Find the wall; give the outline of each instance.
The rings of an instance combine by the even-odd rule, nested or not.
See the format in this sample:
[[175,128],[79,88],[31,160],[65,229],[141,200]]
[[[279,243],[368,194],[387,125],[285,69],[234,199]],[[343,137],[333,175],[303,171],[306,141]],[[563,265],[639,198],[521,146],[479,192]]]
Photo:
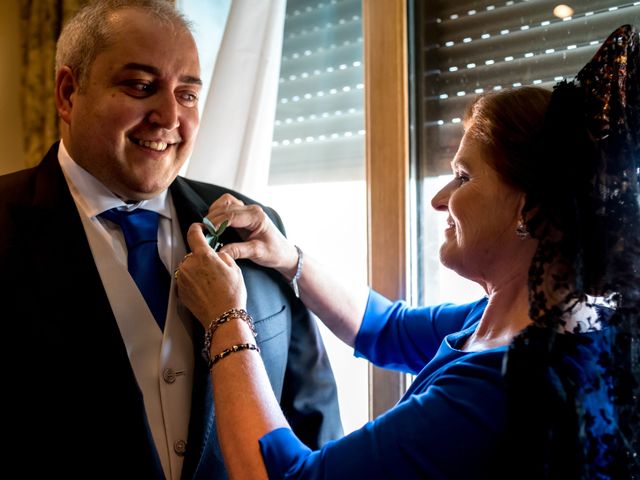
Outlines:
[[18,0],[2,0],[0,4],[0,143],[2,147],[0,157],[0,174],[6,173],[24,168],[26,164],[22,146],[22,126],[19,102],[21,93],[20,84],[19,58],[20,54],[18,31],[19,33],[19,17]]

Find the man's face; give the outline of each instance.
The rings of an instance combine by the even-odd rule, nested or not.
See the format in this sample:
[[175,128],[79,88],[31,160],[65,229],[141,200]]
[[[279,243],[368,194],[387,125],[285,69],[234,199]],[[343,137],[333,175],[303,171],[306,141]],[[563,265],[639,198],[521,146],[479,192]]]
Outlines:
[[[77,163],[97,178],[114,193],[125,200],[141,200],[153,197],[168,187],[191,152],[199,123],[198,100],[201,84],[197,49],[189,32],[173,27],[138,9],[126,8],[113,13],[109,20],[114,30],[109,46],[96,56],[82,89],[78,89],[77,80],[69,70],[65,73],[58,73],[57,86],[59,92],[58,109],[64,122],[63,139],[70,154]],[[65,77],[67,84],[74,84],[65,90]]]

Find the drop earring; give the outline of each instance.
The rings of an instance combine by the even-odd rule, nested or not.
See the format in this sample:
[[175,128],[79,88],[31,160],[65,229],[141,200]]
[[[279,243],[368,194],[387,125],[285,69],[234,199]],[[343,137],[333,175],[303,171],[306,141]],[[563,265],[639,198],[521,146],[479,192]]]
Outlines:
[[527,239],[531,236],[527,226],[524,221],[521,217],[516,228],[516,234],[521,240],[525,240]]

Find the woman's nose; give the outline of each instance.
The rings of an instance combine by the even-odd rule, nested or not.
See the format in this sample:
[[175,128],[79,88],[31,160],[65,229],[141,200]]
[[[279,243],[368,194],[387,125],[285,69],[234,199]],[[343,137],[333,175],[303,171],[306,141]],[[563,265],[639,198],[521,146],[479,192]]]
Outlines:
[[448,204],[450,193],[450,187],[451,183],[449,183],[446,185],[435,194],[431,201],[432,207],[437,211],[444,211],[448,210]]

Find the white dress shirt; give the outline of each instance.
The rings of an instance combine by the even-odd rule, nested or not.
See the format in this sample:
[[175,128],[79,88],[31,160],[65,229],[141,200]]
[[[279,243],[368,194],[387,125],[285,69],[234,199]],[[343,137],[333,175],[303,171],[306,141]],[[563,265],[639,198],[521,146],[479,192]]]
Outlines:
[[[115,195],[93,176],[74,162],[61,141],[58,156],[62,170],[76,205],[99,273],[116,320],[136,378],[143,395],[147,419],[166,478],[180,479],[188,431],[193,379],[194,357],[190,316],[179,303],[175,291],[173,273],[185,253],[185,247],[170,193],[166,191],[152,199],[129,205]],[[103,212],[115,207],[125,207],[130,210],[140,207],[160,213],[158,244],[160,257],[171,276],[171,284],[164,334],[160,329],[127,268],[127,247],[120,227],[97,216]]]

